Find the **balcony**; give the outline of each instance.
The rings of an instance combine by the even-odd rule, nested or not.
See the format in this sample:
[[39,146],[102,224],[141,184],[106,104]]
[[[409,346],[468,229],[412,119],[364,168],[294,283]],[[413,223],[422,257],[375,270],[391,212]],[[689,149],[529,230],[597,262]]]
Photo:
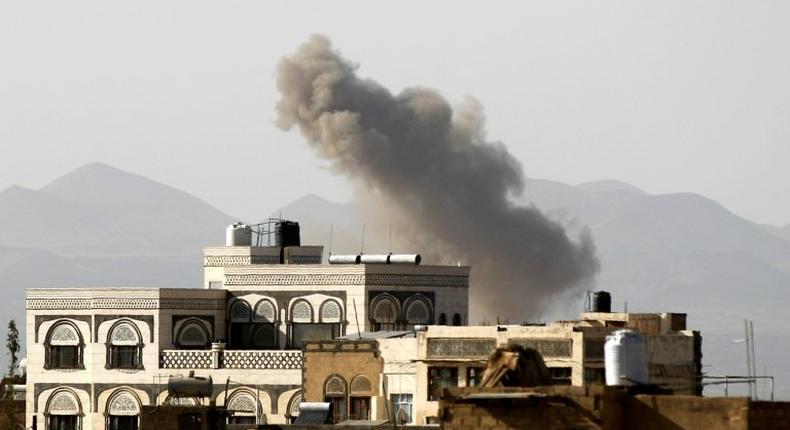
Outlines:
[[160,368],[165,369],[231,369],[280,370],[300,370],[302,366],[302,352],[294,350],[228,350],[215,349],[211,350],[163,350],[160,355]]

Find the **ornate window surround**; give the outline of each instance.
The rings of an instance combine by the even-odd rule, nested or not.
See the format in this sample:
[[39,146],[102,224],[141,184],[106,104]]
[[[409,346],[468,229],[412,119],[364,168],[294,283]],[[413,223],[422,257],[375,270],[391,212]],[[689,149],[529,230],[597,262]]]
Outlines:
[[[261,322],[279,324],[279,311],[275,300],[268,298],[262,298],[256,302],[253,308],[252,317],[255,322]],[[267,316],[263,315],[259,315],[259,309],[267,305],[270,306],[273,311],[273,314],[271,318]]]
[[[77,425],[77,429],[82,429],[82,419],[84,416],[82,405],[76,392],[68,388],[59,388],[52,392],[49,396],[45,405],[44,414],[45,419],[44,428],[50,428],[50,421],[52,416],[76,416]],[[71,402],[71,404],[64,403],[64,401]]]
[[[311,303],[306,299],[302,298],[298,298],[293,301],[290,306],[288,318],[291,323],[297,322],[298,323],[310,323],[315,322],[315,312]],[[298,321],[294,315],[297,306],[302,304],[307,306],[309,310],[309,317],[306,319],[300,317]]]
[[[238,298],[231,301],[228,307],[227,320],[232,323],[246,323],[251,321],[252,317],[252,309],[250,305],[245,299]],[[246,308],[242,312],[246,313],[246,315],[238,317],[234,315],[240,307]]]
[[[402,318],[406,324],[411,324],[413,323],[418,324],[432,324],[434,320],[434,313],[432,305],[430,300],[426,297],[421,294],[417,294],[411,297],[410,297],[404,302]],[[416,322],[409,321],[408,316],[410,310],[417,302],[421,302],[426,308],[428,313],[427,317],[426,322],[422,322],[414,321]]]
[[[193,317],[179,322],[178,330],[177,330],[174,343],[177,349],[191,349],[189,348],[200,349],[193,347],[202,346],[204,350],[209,347],[212,341],[211,333],[207,327],[207,321],[196,317]],[[201,332],[206,342],[200,345],[196,344],[186,344],[182,342],[182,337],[186,330],[192,327],[194,327]]]
[[[319,308],[318,317],[319,322],[336,323],[343,322],[344,316],[343,308],[341,304],[336,300],[332,299],[325,299],[321,304]],[[325,316],[325,310],[330,306],[337,306],[338,315],[337,317]]]
[[241,415],[246,416],[263,416],[263,408],[253,392],[246,389],[241,388],[233,390],[229,395],[227,402],[227,409],[231,410],[235,407],[234,404],[244,397],[253,402],[253,408],[257,408],[257,414],[255,410],[251,411],[247,410],[236,410],[237,412],[241,412]]
[[[348,393],[348,385],[344,378],[337,374],[332,374],[325,380],[324,384],[323,393],[325,397],[341,396],[345,397]],[[330,383],[334,382],[339,382],[342,392],[334,387],[330,387]]]
[[349,394],[353,396],[373,396],[373,390],[371,380],[367,376],[363,375],[357,375],[352,378],[349,390]]
[[[73,369],[85,369],[83,358],[85,343],[82,333],[77,325],[74,321],[67,319],[60,319],[52,323],[46,334],[44,343],[45,355],[45,359],[43,368],[46,370],[55,369],[59,369],[58,367],[54,367],[52,364],[53,357],[50,355],[52,354],[51,347],[55,347],[60,346],[52,343],[52,337],[60,326],[66,325],[72,331],[76,333],[77,337],[77,343],[69,346],[77,346],[77,366]],[[60,345],[66,346],[64,343]]]
[[[105,369],[116,369],[112,364],[112,350],[113,346],[136,346],[136,363],[133,369],[124,368],[116,368],[126,370],[144,370],[143,359],[143,352],[144,344],[142,335],[135,322],[129,319],[123,318],[113,323],[110,327],[107,333],[107,337],[105,342],[106,352]],[[125,340],[112,340],[115,331],[125,326],[130,327],[136,337],[136,342]]]
[[[369,319],[374,323],[389,323],[396,324],[400,322],[402,313],[398,299],[390,294],[384,293],[376,296],[370,305]],[[391,320],[376,320],[376,310],[378,306],[383,304],[383,302],[389,302],[393,308],[395,314],[393,315]]]
[[[105,412],[105,416],[108,417],[111,415],[139,416],[142,404],[138,395],[128,388],[122,387],[113,392],[109,397],[106,404]],[[122,409],[118,410],[113,410],[114,406],[119,406],[122,397],[127,397],[134,403],[128,403],[128,398]],[[119,413],[112,413],[114,412],[121,412]]]
[[286,416],[290,424],[293,419],[299,416],[299,406],[303,400],[303,394],[301,390],[297,390],[291,397],[287,405]]

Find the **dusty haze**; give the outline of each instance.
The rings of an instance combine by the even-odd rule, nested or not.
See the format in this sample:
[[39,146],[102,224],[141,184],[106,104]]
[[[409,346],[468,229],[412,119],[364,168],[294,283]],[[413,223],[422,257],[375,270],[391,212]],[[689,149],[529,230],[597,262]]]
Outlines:
[[494,308],[500,316],[512,318],[531,318],[546,299],[590,280],[599,268],[591,236],[584,234],[575,243],[558,223],[550,220],[534,207],[512,205],[510,197],[522,194],[524,175],[520,164],[501,143],[486,141],[483,108],[472,98],[453,108],[436,90],[414,86],[395,94],[373,80],[357,77],[356,66],[331,48],[330,40],[322,36],[313,36],[292,55],[282,60],[277,70],[277,84],[282,96],[277,105],[278,125],[287,130],[296,126],[320,156],[330,160],[335,171],[351,178],[366,195],[363,200],[377,212],[387,211],[394,223],[402,227],[410,226],[411,240],[418,246],[440,249],[443,254],[462,257],[465,262],[474,264],[473,280],[477,286],[472,299],[478,313]]

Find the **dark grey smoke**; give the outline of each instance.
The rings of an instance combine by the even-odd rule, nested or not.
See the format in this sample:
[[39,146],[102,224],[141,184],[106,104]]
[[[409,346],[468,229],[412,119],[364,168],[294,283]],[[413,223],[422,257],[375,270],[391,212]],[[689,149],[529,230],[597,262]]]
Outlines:
[[291,56],[282,59],[277,69],[277,84],[282,96],[277,106],[279,126],[286,130],[297,127],[316,151],[331,162],[334,168],[374,195],[378,202],[413,228],[416,245],[441,249],[453,258],[461,257],[473,266],[472,304],[491,318],[496,314],[516,319],[534,317],[549,298],[592,279],[598,268],[594,244],[586,232],[576,244],[567,235],[563,228],[533,207],[514,206],[509,198],[522,192],[525,177],[519,163],[500,142],[486,142],[482,107],[471,99],[454,108],[435,90],[421,87],[408,88],[396,95],[375,81],[358,77],[355,72],[357,66],[342,57],[325,37],[313,36]]

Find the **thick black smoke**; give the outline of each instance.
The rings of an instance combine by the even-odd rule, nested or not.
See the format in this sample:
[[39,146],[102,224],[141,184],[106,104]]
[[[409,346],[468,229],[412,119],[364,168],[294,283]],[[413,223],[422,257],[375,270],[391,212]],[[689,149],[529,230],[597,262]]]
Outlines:
[[472,304],[490,316],[508,316],[514,321],[535,316],[547,299],[591,279],[599,268],[594,245],[588,234],[583,234],[578,243],[571,241],[560,224],[546,218],[537,208],[513,205],[510,198],[522,193],[525,177],[519,163],[500,142],[486,142],[482,108],[475,100],[468,100],[454,108],[435,90],[419,87],[409,88],[396,95],[375,81],[357,77],[355,65],[342,57],[325,37],[314,36],[290,56],[282,59],[277,71],[277,84],[281,94],[277,107],[279,126],[286,130],[296,126],[321,156],[332,161],[333,167],[379,198],[379,202],[415,230],[416,245],[442,249],[454,258],[461,257],[473,266]]

